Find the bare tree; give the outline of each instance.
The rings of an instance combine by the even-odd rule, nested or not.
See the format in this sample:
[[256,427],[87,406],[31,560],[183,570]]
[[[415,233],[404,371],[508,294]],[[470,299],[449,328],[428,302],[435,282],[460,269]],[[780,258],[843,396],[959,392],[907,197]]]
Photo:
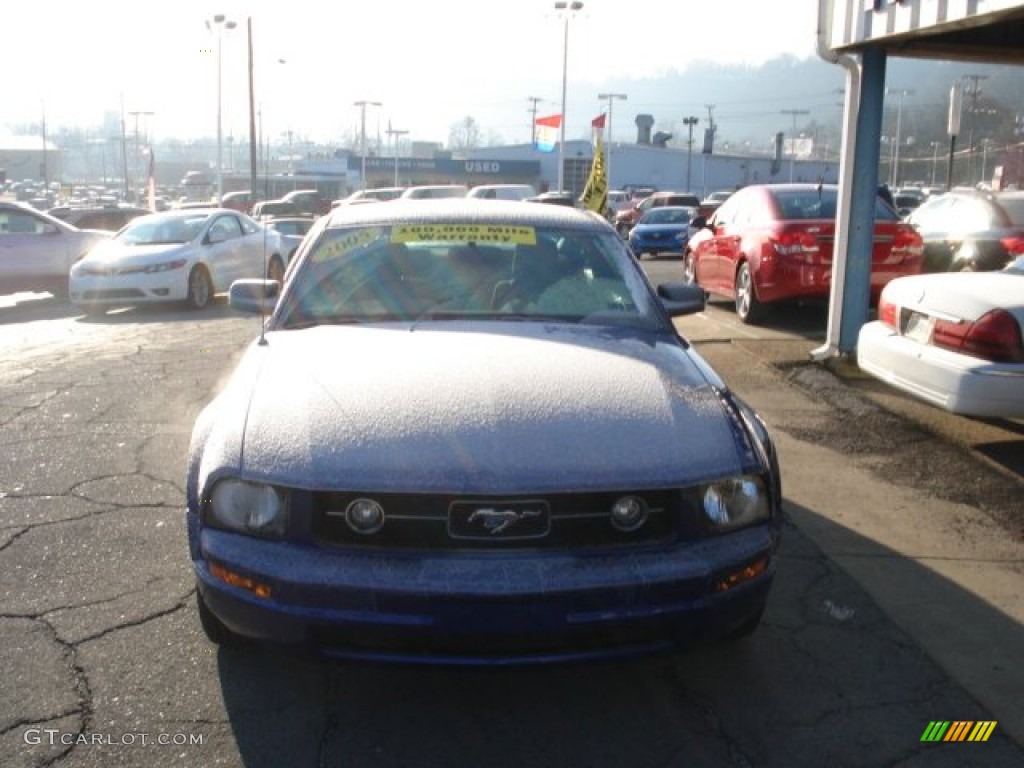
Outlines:
[[472,116],[467,116],[451,127],[448,144],[450,149],[454,151],[463,151],[475,148],[481,146],[481,130],[476,121]]

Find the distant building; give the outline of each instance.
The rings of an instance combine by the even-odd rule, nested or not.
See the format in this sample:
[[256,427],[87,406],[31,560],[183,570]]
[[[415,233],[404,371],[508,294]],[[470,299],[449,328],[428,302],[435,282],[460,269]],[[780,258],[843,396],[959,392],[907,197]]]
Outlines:
[[46,180],[53,181],[59,180],[61,173],[61,151],[48,139],[44,148],[41,136],[0,136],[0,171],[5,174],[7,180],[16,181],[30,180],[38,182]]

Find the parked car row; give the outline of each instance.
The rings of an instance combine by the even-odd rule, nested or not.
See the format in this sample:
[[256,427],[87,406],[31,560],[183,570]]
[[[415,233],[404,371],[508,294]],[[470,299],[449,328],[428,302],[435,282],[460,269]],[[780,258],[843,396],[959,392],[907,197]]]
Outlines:
[[215,294],[226,292],[231,282],[242,277],[281,280],[295,246],[278,231],[234,210],[211,208],[137,214],[117,232],[79,228],[21,203],[0,202],[0,292],[7,294],[24,291],[49,292],[69,300],[89,313],[100,313],[111,307],[155,302],[182,301],[197,309],[207,306]]
[[[705,222],[701,216],[692,224],[697,230],[689,239],[683,255],[685,279],[712,293],[733,299],[739,320],[748,324],[761,321],[772,303],[802,299],[827,299],[830,289],[838,189],[834,185],[804,184],[749,185],[731,194]],[[923,257],[922,236],[911,226],[901,221],[895,210],[880,198],[876,202],[871,275],[871,294],[876,300],[885,284],[895,277],[921,272]]]
[[[880,196],[876,202],[870,286],[872,299],[877,302],[877,318],[859,329],[856,361],[865,372],[916,398],[956,413],[974,416],[1012,418],[1024,416],[1024,191],[982,192],[968,190],[930,196],[905,219]],[[685,280],[712,293],[732,299],[741,322],[759,323],[775,302],[828,298],[831,280],[837,189],[826,185],[752,185],[730,195],[707,221],[698,216],[683,251]]]

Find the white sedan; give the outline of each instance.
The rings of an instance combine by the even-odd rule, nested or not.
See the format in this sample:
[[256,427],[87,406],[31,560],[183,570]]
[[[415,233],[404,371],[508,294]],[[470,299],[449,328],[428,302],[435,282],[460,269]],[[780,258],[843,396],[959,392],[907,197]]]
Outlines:
[[102,312],[108,307],[167,301],[184,301],[197,310],[206,307],[215,294],[226,292],[233,281],[245,278],[283,279],[286,255],[280,234],[245,215],[228,209],[210,208],[164,212],[138,218],[107,241],[94,248],[71,268],[69,286],[70,301],[90,312]]
[[857,351],[858,366],[865,372],[905,392],[950,411],[971,416],[1014,418],[1024,415],[1024,255],[999,272],[941,273],[904,277],[891,281],[882,292],[878,309],[878,320],[864,325],[859,332]]

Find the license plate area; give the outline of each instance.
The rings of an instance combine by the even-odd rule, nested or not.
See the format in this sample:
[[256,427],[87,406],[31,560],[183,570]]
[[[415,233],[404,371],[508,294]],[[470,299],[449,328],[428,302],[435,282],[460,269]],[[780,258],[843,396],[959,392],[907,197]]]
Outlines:
[[936,319],[918,312],[911,312],[908,317],[904,326],[903,335],[907,338],[922,344],[926,344],[930,343],[934,329]]

